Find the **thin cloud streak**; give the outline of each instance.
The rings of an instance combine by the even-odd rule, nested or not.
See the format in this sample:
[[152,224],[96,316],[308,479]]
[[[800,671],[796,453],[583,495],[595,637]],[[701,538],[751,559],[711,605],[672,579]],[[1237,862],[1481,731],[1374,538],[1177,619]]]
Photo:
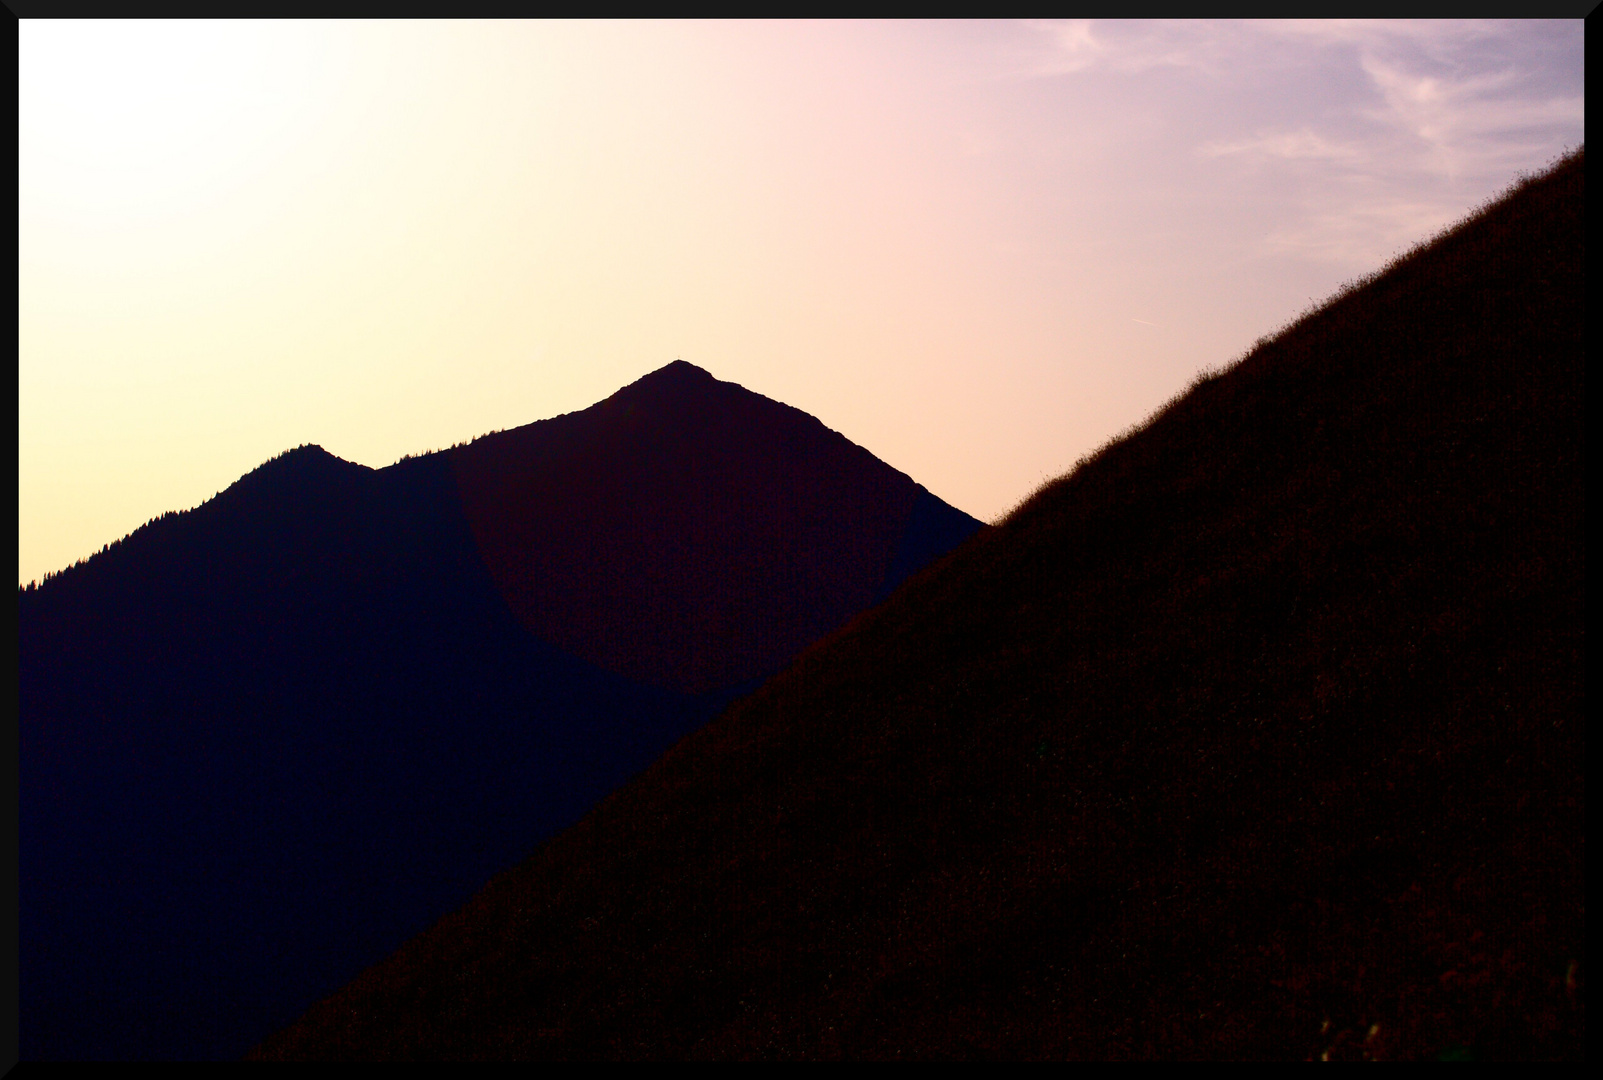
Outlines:
[[1205,157],[1218,157],[1238,155],[1262,159],[1302,160],[1315,159],[1334,162],[1359,160],[1366,157],[1365,148],[1354,142],[1336,142],[1304,127],[1294,132],[1263,133],[1230,142],[1215,142],[1203,144],[1197,151]]

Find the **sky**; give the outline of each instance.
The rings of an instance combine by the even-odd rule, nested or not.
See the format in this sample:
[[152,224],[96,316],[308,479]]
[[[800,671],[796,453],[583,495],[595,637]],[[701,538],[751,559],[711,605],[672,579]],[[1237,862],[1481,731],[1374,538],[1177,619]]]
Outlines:
[[164,512],[197,506],[276,453],[308,442],[369,467],[579,409],[677,358],[809,413],[963,510],[989,522],[1184,389],[1199,371],[1227,364],[1316,302],[1462,217],[1583,140],[1583,21],[1508,22],[1104,22],[720,23],[21,21],[19,29],[19,583],[62,569]]

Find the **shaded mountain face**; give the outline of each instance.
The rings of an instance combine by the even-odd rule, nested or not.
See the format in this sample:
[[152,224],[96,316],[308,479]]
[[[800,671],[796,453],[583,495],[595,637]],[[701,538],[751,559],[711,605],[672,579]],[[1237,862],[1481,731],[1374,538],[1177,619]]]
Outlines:
[[1345,293],[1185,396],[797,660],[456,911],[257,1049],[257,1058],[1039,1057],[1404,1058],[1564,1058],[1584,1055],[1584,172],[1579,153],[1370,281]]
[[572,654],[637,681],[695,694],[770,675],[802,648],[868,605],[883,589],[903,546],[917,546],[924,516],[950,519],[941,552],[972,532],[977,524],[815,419],[678,360],[587,410],[481,439],[449,453],[467,516],[488,568],[524,627]]
[[[759,474],[777,483],[799,471],[831,486],[744,504],[750,535],[770,535],[760,516],[774,506],[805,505],[813,539],[843,546],[843,582],[832,579],[811,550],[806,573],[792,569],[793,548],[762,554],[747,544],[739,583],[724,588],[698,544],[662,526],[649,538],[630,509],[599,510],[595,503],[650,491],[661,521],[692,529],[696,516],[646,476],[630,487],[627,462],[610,461],[584,504],[586,454],[605,409],[511,431],[474,447],[370,470],[308,446],[270,461],[197,510],[162,517],[91,559],[21,594],[21,1043],[24,1058],[232,1058],[456,905],[761,678],[793,649],[845,620],[899,572],[909,551],[928,558],[931,508],[949,546],[980,526],[813,421],[813,439],[861,466],[842,482],[799,467]],[[695,665],[620,642],[577,656],[559,618],[520,619],[540,597],[528,583],[538,563],[484,521],[484,492],[497,491],[507,521],[545,521],[566,537],[559,515],[585,505],[593,550],[632,561],[656,545],[702,561],[694,579],[702,595],[632,586],[637,610],[609,609],[651,641],[666,640],[662,619],[695,633],[682,612],[712,598],[809,585],[806,597],[751,602],[774,621],[764,647],[729,664],[708,653],[726,638],[702,632]],[[653,413],[660,468],[693,441],[672,435],[677,415],[717,429],[721,402],[784,409],[696,370],[666,372],[696,385]],[[496,469],[547,471],[540,455],[487,460],[494,446],[524,439],[562,463],[558,498],[536,507],[508,504],[542,491]],[[558,543],[562,610],[573,610],[586,573],[605,591],[633,565],[577,560]],[[741,477],[741,443],[723,443],[697,459]],[[715,507],[738,505],[707,477],[677,493]],[[516,613],[498,576],[510,562],[524,573]],[[609,524],[632,530],[636,548],[602,536]],[[501,545],[486,557],[476,532]],[[872,521],[872,544],[853,530]]]

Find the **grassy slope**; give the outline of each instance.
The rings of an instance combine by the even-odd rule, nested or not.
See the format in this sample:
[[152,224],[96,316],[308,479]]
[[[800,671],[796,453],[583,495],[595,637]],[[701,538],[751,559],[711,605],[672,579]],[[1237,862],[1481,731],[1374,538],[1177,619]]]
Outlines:
[[802,658],[453,914],[257,1050],[267,1057],[952,1056],[1429,1057],[1466,1047],[1478,1057],[1584,1056],[1584,696],[1583,160],[1579,153],[1365,284],[1346,292],[1191,391]]

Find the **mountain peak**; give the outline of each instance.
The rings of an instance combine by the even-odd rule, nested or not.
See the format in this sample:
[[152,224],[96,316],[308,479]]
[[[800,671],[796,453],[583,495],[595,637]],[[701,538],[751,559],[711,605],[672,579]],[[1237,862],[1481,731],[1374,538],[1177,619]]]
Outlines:
[[681,359],[677,359],[673,362],[647,375],[646,378],[665,377],[671,375],[677,378],[687,378],[714,379],[712,375],[704,369]]
[[347,461],[329,452],[317,444],[304,444],[284,451],[260,465],[246,476],[257,474],[269,475],[319,473],[339,473],[367,468],[356,463]]
[[[921,497],[914,481],[806,414],[679,360],[636,380],[593,408],[495,435],[452,452],[451,461],[466,514],[487,567],[525,628],[568,653],[642,683],[697,695],[769,675],[805,646],[868,606],[903,572],[899,554],[921,552],[926,534],[948,547],[980,524],[953,510],[955,530],[941,531],[943,502]],[[785,588],[770,586],[780,566]]]
[[720,382],[709,372],[680,358],[671,363],[649,373],[623,389],[620,393],[638,389],[685,388],[709,388]]
[[245,493],[257,493],[267,490],[305,494],[312,490],[339,489],[354,476],[370,471],[367,467],[341,458],[314,444],[304,444],[280,453],[239,478],[221,494],[232,499],[239,498]]

